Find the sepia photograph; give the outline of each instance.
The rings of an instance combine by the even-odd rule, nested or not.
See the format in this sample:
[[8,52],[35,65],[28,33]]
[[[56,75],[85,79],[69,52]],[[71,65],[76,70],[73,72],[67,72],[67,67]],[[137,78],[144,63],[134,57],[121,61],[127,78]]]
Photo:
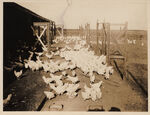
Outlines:
[[3,54],[2,58],[3,62],[2,69],[2,81],[1,83],[3,86],[2,90],[3,94],[2,98],[3,112],[16,111],[34,111],[49,112],[53,111],[62,112],[126,112],[148,112],[148,30],[147,8],[148,0],[29,0],[22,0],[20,1],[14,0],[2,2],[3,34]]

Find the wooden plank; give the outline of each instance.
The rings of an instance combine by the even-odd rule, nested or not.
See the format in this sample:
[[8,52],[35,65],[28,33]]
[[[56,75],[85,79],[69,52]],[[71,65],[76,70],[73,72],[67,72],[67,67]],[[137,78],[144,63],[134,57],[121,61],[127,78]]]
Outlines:
[[46,47],[43,42],[42,42],[40,38],[41,38],[47,28],[46,26],[39,37],[36,32],[36,35],[37,37],[40,42],[45,49],[46,49]]
[[46,37],[48,49],[50,48],[50,34],[49,30],[50,28],[50,24],[48,22],[46,32]]
[[99,25],[98,21],[96,25],[97,29],[96,28],[97,32],[97,48],[99,48],[99,41],[98,43],[99,39],[99,33],[98,35],[99,29]]
[[48,23],[49,25],[49,22],[33,22],[33,25],[36,26],[47,26]]
[[109,58],[112,59],[125,59],[125,57],[123,56],[114,55],[110,55]]
[[108,30],[107,43],[107,56],[108,64],[110,62],[109,58],[110,54],[109,50],[110,52],[110,33],[111,35],[110,28],[110,24],[107,25]]
[[103,28],[104,38],[102,43],[103,43],[102,47],[103,45],[102,50],[103,48],[103,54],[106,55],[106,49],[107,51],[106,47],[107,35],[106,30],[106,26],[105,28],[106,24],[104,23],[102,24]]

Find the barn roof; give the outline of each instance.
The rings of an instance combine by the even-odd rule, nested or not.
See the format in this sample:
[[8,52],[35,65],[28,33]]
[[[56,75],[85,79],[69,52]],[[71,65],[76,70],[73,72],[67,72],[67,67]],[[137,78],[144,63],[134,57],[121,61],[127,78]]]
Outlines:
[[14,2],[4,2],[4,5],[7,4],[7,7],[12,7],[14,10],[14,8],[21,11],[25,13],[27,13],[33,16],[42,20],[43,21],[49,22],[53,20],[50,20],[41,16],[26,8],[21,6],[21,5],[18,4]]

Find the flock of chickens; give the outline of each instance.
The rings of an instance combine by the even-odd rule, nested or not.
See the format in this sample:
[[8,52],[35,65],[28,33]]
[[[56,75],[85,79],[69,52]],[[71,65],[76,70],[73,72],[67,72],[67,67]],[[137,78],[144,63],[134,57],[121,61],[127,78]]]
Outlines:
[[[57,95],[61,95],[66,94],[69,98],[73,98],[77,96],[78,95],[78,91],[80,88],[80,84],[78,76],[76,73],[75,69],[78,68],[82,71],[84,75],[89,76],[90,83],[90,87],[88,87],[85,83],[84,88],[84,92],[80,92],[84,100],[91,99],[94,101],[102,97],[102,93],[100,88],[102,84],[102,80],[97,83],[95,83],[95,75],[92,73],[95,72],[100,75],[103,75],[107,80],[109,77],[113,72],[113,67],[111,66],[107,66],[106,59],[107,58],[103,55],[99,56],[94,55],[94,52],[89,50],[89,46],[87,45],[85,40],[82,40],[78,37],[71,37],[69,38],[58,38],[54,40],[56,44],[61,41],[65,42],[66,46],[60,49],[57,47],[55,52],[52,51],[51,50],[49,54],[45,48],[45,51],[41,52],[40,53],[36,52],[36,61],[32,60],[33,52],[29,52],[31,54],[27,60],[24,60],[24,67],[27,68],[31,69],[33,71],[42,70],[47,73],[49,73],[49,77],[43,76],[42,77],[43,81],[50,87],[50,91],[44,91],[44,94],[48,97],[46,98],[51,99],[57,96]],[[16,76],[18,79],[21,75],[22,73],[22,69],[20,72],[13,71]],[[62,60],[57,60],[54,61],[54,56],[60,56],[61,58]],[[72,42],[76,43],[75,44],[73,48],[68,44]],[[67,70],[71,70],[71,75],[67,74]],[[61,75],[56,75],[57,71],[61,73]],[[43,61],[42,57],[46,57],[45,61],[44,59]],[[64,60],[66,61],[61,61]]]

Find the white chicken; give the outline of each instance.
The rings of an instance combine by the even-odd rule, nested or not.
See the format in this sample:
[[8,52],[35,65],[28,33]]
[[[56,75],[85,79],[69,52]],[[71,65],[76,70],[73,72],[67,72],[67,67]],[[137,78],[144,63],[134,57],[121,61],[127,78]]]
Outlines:
[[55,97],[55,94],[51,92],[47,91],[44,91],[44,93],[49,100]]
[[68,75],[67,74],[66,71],[63,71],[62,74],[64,76]]
[[51,55],[47,53],[44,55],[49,58],[50,59],[51,59],[53,55],[51,53]]
[[93,101],[97,101],[95,100],[101,98],[102,93],[101,92],[100,87],[102,83],[102,81],[98,82],[100,83],[90,84],[91,86],[91,88],[87,87],[86,83],[84,87],[85,91],[86,92],[81,92],[82,96],[83,99],[86,100],[91,98]]
[[68,75],[67,78],[67,80],[69,80],[73,83],[75,84],[76,83],[79,81],[78,77],[72,77]]
[[90,87],[96,90],[99,89],[103,82],[104,81],[100,81],[100,82],[93,84],[89,84],[92,86]]
[[43,51],[47,52],[49,50],[45,47],[42,47]]
[[90,99],[91,96],[89,96],[91,95],[86,92],[81,92],[82,97],[85,101],[86,100]]
[[94,83],[95,79],[95,75],[91,75],[93,76],[90,76],[90,82],[93,83]]
[[19,78],[22,74],[23,70],[21,70],[18,72],[17,73],[15,69],[14,72],[14,73],[17,79],[19,79]]
[[63,79],[62,78],[62,75],[58,75],[60,76],[56,75],[50,73],[51,78],[56,81],[59,80]]
[[106,71],[105,75],[105,79],[109,79],[109,75],[113,73],[113,67],[112,66],[106,67],[105,73]]
[[133,44],[136,44],[136,40],[133,40]]
[[43,52],[35,52],[35,54],[39,55],[37,56],[42,56],[43,54]]
[[63,84],[65,85],[60,85],[56,86],[53,84],[49,84],[50,88],[52,88],[58,95],[62,95],[66,90],[68,86],[68,83]]
[[54,55],[57,56],[61,53],[60,52],[59,50],[55,52]]
[[44,76],[42,76],[42,78],[46,84],[48,84],[54,80],[51,78],[47,78]]
[[69,84],[66,90],[68,92],[65,94],[69,96],[69,98],[75,98],[73,97],[77,96],[77,92],[76,91],[78,90],[79,86],[79,84]]
[[64,83],[63,84],[62,80],[55,80],[57,86],[62,86]]
[[32,60],[30,59],[32,58],[34,53],[30,51],[29,50],[30,55],[28,59],[28,60]]
[[72,76],[75,77],[76,75],[76,73],[74,69],[72,72]]
[[6,99],[3,100],[3,104],[5,105],[11,100],[12,94],[9,94]]
[[76,64],[70,64],[69,67],[71,70],[75,69],[76,68]]

